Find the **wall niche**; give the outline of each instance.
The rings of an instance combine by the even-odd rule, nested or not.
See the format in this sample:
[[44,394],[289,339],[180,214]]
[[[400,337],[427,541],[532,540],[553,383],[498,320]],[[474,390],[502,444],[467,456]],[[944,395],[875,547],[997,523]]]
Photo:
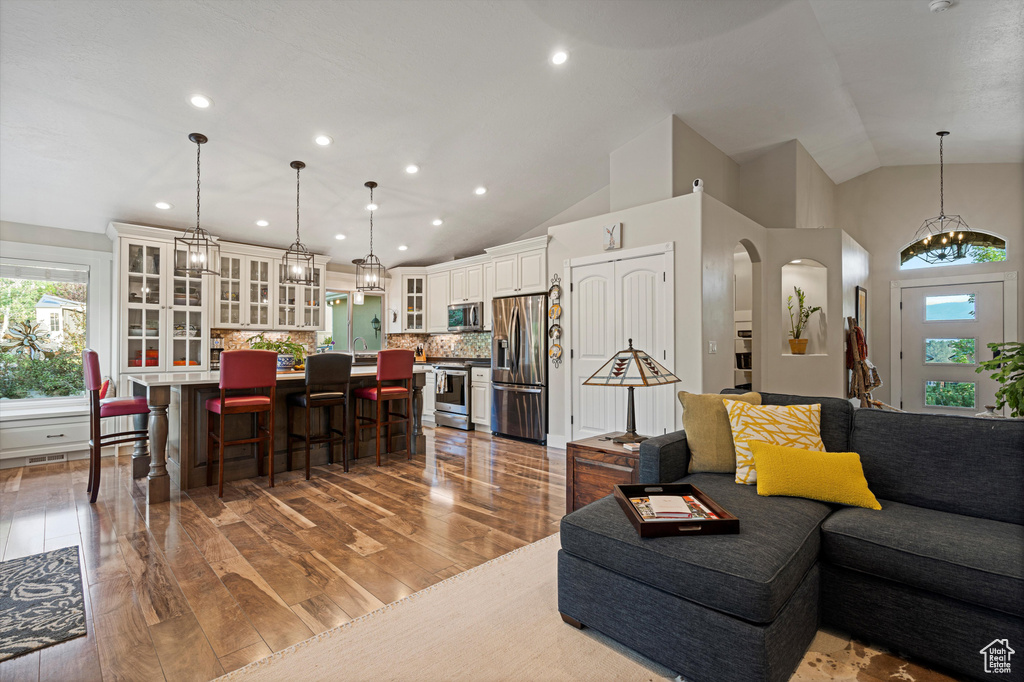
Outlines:
[[791,298],[793,322],[798,322],[799,311],[797,287],[805,293],[805,307],[820,306],[821,310],[811,315],[800,337],[808,340],[806,355],[828,355],[828,268],[818,261],[807,258],[797,258],[784,265],[781,270],[782,318],[782,327],[787,333],[780,341],[782,354],[791,354],[788,331],[792,328],[788,304]]

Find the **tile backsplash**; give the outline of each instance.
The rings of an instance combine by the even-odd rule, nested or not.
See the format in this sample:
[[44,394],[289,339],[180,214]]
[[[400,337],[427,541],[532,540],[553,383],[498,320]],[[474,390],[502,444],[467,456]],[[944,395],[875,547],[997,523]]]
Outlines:
[[414,350],[418,346],[425,346],[427,357],[489,358],[491,354],[491,335],[488,331],[481,333],[443,334],[430,335],[426,334],[388,334],[386,338],[386,347]]
[[[248,340],[258,334],[251,331],[220,329],[211,329],[211,338],[219,338],[223,340],[222,347],[227,350],[249,349]],[[292,341],[303,345],[306,349],[307,354],[315,353],[316,343],[316,331],[284,331],[280,332],[268,331],[263,333],[268,340],[278,341],[291,337]]]

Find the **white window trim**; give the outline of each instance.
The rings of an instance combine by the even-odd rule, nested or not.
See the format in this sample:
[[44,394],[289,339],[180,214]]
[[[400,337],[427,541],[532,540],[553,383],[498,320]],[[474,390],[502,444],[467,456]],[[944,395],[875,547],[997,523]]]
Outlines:
[[[0,250],[6,258],[36,261],[49,264],[64,264],[89,267],[89,281],[87,299],[88,318],[86,332],[86,346],[99,350],[102,368],[110,375],[114,360],[111,340],[112,328],[112,317],[109,303],[112,299],[112,253],[99,251],[18,242],[0,241]],[[7,419],[6,413],[23,412],[28,408],[35,413],[51,412],[58,413],[70,406],[79,406],[88,404],[84,397],[63,397],[0,401],[0,420]]]
[[[993,273],[953,275],[940,277],[900,280],[891,280],[890,285],[890,364],[891,399],[893,405],[898,405],[902,399],[902,361],[900,356],[902,348],[902,289],[948,285],[991,283],[1001,283],[1003,287],[1003,342],[1017,342],[1018,306],[1018,271],[1002,271]],[[981,349],[976,351],[980,355]]]

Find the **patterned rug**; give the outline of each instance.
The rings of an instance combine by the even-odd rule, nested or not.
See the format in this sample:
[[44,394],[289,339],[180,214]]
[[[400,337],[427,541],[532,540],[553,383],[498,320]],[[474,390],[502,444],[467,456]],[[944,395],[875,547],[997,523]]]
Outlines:
[[84,601],[79,560],[78,547],[69,547],[0,563],[0,661],[86,634]]

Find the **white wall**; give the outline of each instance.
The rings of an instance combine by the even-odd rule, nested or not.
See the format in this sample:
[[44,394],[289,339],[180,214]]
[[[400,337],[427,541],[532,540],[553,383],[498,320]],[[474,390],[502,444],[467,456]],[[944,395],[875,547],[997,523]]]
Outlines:
[[[868,329],[869,357],[879,369],[884,385],[875,392],[875,397],[887,402],[891,399],[889,384],[893,368],[890,352],[890,311],[889,290],[891,281],[954,275],[1014,271],[1024,274],[1024,164],[947,164],[945,168],[945,208],[948,213],[960,215],[972,229],[998,234],[1007,240],[1007,262],[964,265],[903,271],[899,270],[899,252],[909,243],[924,220],[938,214],[939,166],[932,165],[883,167],[837,185],[835,209],[838,226],[845,230],[871,254],[871,273],[868,285]],[[1024,338],[1024,314],[1018,317],[1018,339]]]
[[572,222],[609,213],[610,209],[610,185],[607,185],[541,224],[518,237],[514,241],[518,241],[547,234],[548,228],[557,225],[561,225]]
[[610,157],[610,211],[617,211],[667,199],[673,197],[673,184],[672,180],[673,162],[672,134],[674,117],[668,117],[648,129],[626,144],[611,152]]
[[112,252],[112,241],[102,233],[96,233],[4,221],[0,221],[0,241],[59,246],[67,248],[106,252]]
[[[701,284],[702,312],[701,317],[692,321],[685,319],[677,319],[677,329],[684,325],[700,325],[702,334],[698,355],[678,357],[680,362],[700,362],[702,369],[702,381],[700,389],[705,392],[715,392],[734,385],[734,283],[733,268],[735,261],[734,252],[738,243],[745,240],[748,250],[753,249],[751,270],[753,347],[754,359],[758,354],[759,335],[762,326],[761,283],[762,262],[768,230],[706,193],[697,196],[702,197],[701,230]],[[760,366],[754,361],[753,384],[756,390],[760,377]],[[717,352],[713,354],[709,352],[709,343],[716,343]]]
[[740,166],[728,156],[674,115],[672,120],[672,166],[673,188],[672,196],[678,196],[692,192],[692,181],[698,177],[703,180],[705,193],[734,208],[738,206],[740,195]]
[[835,227],[835,184],[810,155],[799,141],[794,141],[796,180],[795,187],[796,191],[795,202],[795,227],[802,228]]
[[[622,222],[622,241],[624,249],[675,242],[675,250],[675,367],[667,367],[680,377],[679,390],[701,392],[702,383],[700,363],[694,360],[700,356],[701,338],[700,322],[702,305],[699,250],[691,246],[700,243],[700,195],[686,195],[549,228],[548,264],[549,276],[556,274],[565,279],[565,260],[605,253],[612,259],[616,252],[603,252],[603,226],[613,222]],[[567,383],[568,369],[564,362],[559,368],[549,365],[549,430],[553,442],[565,437],[569,395]],[[562,324],[566,326],[571,318],[571,297],[567,295],[562,298]],[[676,428],[681,428],[680,409],[676,402]]]
[[740,167],[740,196],[737,208],[745,215],[767,228],[791,228],[796,226],[796,141],[792,140],[772,148]]
[[752,262],[745,248],[737,246],[734,252],[733,270],[734,276],[734,307],[736,311],[752,310]]

